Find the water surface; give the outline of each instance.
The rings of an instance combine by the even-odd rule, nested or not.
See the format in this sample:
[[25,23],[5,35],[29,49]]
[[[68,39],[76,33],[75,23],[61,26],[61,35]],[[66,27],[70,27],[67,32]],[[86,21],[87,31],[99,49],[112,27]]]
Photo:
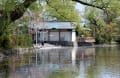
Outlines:
[[69,47],[58,49],[36,50],[35,52],[33,52],[28,53],[21,55],[12,55],[1,60],[0,61],[0,78],[120,78],[120,48],[119,46],[115,46],[113,47],[95,47],[97,48],[91,47],[85,47],[76,49],[76,48]]

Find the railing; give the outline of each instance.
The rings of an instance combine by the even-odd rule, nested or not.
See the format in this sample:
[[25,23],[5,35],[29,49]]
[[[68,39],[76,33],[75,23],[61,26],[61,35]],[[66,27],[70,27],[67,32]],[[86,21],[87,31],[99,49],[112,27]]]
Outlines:
[[118,43],[120,43],[120,35],[115,35],[111,37],[113,38],[112,39]]
[[79,42],[95,42],[95,39],[92,37],[78,37],[77,40]]

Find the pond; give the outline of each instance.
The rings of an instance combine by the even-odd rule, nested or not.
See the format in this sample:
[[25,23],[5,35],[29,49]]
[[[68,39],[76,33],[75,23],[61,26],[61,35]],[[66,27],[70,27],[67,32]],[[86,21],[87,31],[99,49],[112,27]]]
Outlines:
[[1,60],[0,61],[0,78],[120,78],[120,48],[119,46],[115,46],[113,47],[82,47],[76,48],[68,47],[56,49],[47,49],[37,50],[34,52],[27,53],[19,55],[12,55]]

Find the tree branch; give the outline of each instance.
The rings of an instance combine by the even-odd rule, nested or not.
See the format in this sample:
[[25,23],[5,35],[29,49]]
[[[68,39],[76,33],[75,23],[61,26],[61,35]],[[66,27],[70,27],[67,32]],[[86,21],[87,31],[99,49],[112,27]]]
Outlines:
[[24,3],[22,3],[16,6],[15,10],[10,12],[10,20],[13,22],[21,17],[22,17],[26,10],[32,3],[36,1],[37,0],[25,0]]
[[103,7],[102,7],[95,5],[85,2],[84,2],[80,0],[72,0],[72,1],[85,5],[97,8],[103,10],[105,8]]

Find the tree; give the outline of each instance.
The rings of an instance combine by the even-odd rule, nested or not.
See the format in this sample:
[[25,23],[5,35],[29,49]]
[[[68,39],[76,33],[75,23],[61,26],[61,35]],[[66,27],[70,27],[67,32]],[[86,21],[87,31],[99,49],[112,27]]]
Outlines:
[[[40,5],[38,6],[34,3],[33,2],[35,1],[31,0],[29,3],[29,0],[27,0],[24,2],[23,3],[18,1],[13,0],[9,0],[2,2],[0,1],[1,2],[0,9],[0,15],[1,13],[0,20],[0,27],[1,25],[0,34],[0,48],[8,48],[6,49],[12,48],[11,44],[12,46],[11,40],[12,42],[11,37],[11,35],[9,29],[10,28],[12,29],[17,25],[21,23],[22,23],[22,24],[27,22],[29,21],[28,19],[30,18],[28,13],[26,12],[28,7],[30,7],[28,8],[32,11],[30,12],[35,11],[40,11],[41,9]],[[17,21],[15,20],[18,19],[21,17],[23,17],[23,18]],[[16,23],[16,25],[12,24],[15,23]],[[24,38],[27,37],[26,35]],[[23,15],[24,13],[24,17]]]
[[[10,20],[6,23],[3,24],[11,24],[9,23],[13,22],[21,17],[22,17],[25,12],[27,8],[29,8],[30,5],[36,1],[38,0],[30,0],[18,1],[12,0],[8,0],[6,1],[2,1],[4,2],[0,1],[2,5],[1,4],[0,16],[1,14],[0,21],[4,20],[4,21],[9,19]],[[105,4],[108,4],[108,2],[103,5],[101,4],[103,4],[103,0],[98,0],[93,2],[93,0],[90,0],[89,3],[85,2],[81,0],[71,0],[79,3],[80,3],[84,5],[85,5],[93,7],[104,10],[107,6],[108,8],[108,5],[105,6]],[[8,5],[11,6],[11,7],[9,9],[6,9],[5,10],[6,4],[10,4]],[[49,2],[49,0],[45,0],[48,2]],[[10,9],[11,8],[12,7],[12,8],[13,9]],[[99,2],[99,6],[98,4]]]
[[10,37],[10,35],[8,31],[8,29],[9,25],[17,19],[23,16],[23,15],[26,10],[30,5],[30,4],[34,2],[34,0],[28,1],[30,0],[26,0],[22,3],[18,1],[18,2],[13,1],[15,0],[7,0],[5,1],[0,1],[1,4],[0,7],[1,5],[0,10],[0,28],[1,26],[0,33],[0,47],[5,48],[11,48],[10,39],[9,35]]
[[[109,43],[113,40],[113,36],[118,34],[118,26],[116,22],[115,23],[115,19],[119,16],[120,16],[120,11],[117,7],[119,6],[114,5],[114,1],[111,3],[109,3],[109,7],[110,5],[109,9],[108,7],[106,11],[102,11],[95,8],[93,8],[87,7],[86,12],[86,17],[89,22],[88,23],[89,27],[91,28],[93,32],[93,36],[95,37],[97,43]],[[114,14],[113,12],[114,9]]]

